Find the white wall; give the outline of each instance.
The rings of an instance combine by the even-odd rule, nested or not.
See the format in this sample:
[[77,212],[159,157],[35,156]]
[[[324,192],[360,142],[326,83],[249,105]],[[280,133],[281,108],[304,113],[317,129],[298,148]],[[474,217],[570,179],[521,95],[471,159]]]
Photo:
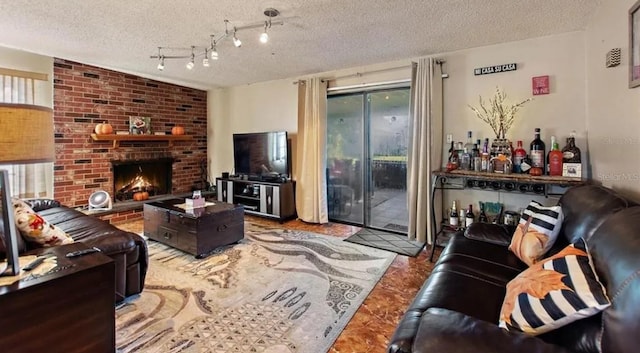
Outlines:
[[[610,1],[600,7],[586,31],[586,70],[588,74],[587,107],[587,125],[589,132],[588,141],[591,158],[592,177],[606,186],[621,190],[626,194],[633,194],[640,200],[640,163],[636,160],[640,149],[640,87],[628,89],[629,52],[627,15],[629,9],[637,0]],[[622,64],[612,68],[605,68],[605,55],[611,48],[622,48]]]
[[48,75],[48,82],[36,81],[36,95],[34,104],[53,108],[53,58],[12,49],[0,47],[0,67],[5,68],[40,73]]
[[[209,117],[208,124],[209,133],[208,148],[210,163],[210,173],[212,181],[223,172],[233,172],[233,146],[232,133],[241,133],[271,131],[287,131],[294,148],[297,129],[297,85],[293,85],[293,79],[288,79],[219,89],[209,91],[208,96]],[[290,159],[295,162],[295,151]]]

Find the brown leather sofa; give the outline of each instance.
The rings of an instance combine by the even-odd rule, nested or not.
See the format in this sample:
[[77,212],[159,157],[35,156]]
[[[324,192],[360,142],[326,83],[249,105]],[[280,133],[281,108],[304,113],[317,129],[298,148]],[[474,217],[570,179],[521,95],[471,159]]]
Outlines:
[[609,189],[599,186],[589,185],[569,189],[560,200],[564,217],[559,239],[549,253],[558,251],[581,237],[586,240],[598,277],[605,287],[612,305],[601,313],[539,336],[531,336],[501,329],[497,325],[507,282],[527,267],[507,249],[514,229],[499,225],[475,224],[464,233],[454,236],[443,251],[430,275],[401,320],[388,346],[389,353],[414,352],[496,353],[501,352],[584,352],[631,353],[640,351],[640,206]]
[[[62,205],[58,201],[47,199],[25,200],[37,213],[47,221],[63,230],[75,240],[81,242],[90,247],[97,247],[106,255],[114,259],[116,272],[115,279],[115,301],[119,302],[129,296],[139,293],[143,290],[148,263],[148,254],[145,240],[137,234],[121,230],[107,222]],[[28,250],[28,245],[20,239],[19,244],[20,252]]]

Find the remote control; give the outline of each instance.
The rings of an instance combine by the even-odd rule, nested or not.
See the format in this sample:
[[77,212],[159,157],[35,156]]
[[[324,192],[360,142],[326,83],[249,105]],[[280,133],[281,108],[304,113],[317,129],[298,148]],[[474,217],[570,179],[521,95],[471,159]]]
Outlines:
[[85,255],[96,252],[100,252],[101,250],[95,247],[87,249],[85,249],[71,252],[66,254],[65,256],[68,258],[77,257]]
[[28,264],[22,269],[25,271],[30,271],[34,269],[44,262],[44,260],[47,258],[45,257],[37,257],[37,258]]

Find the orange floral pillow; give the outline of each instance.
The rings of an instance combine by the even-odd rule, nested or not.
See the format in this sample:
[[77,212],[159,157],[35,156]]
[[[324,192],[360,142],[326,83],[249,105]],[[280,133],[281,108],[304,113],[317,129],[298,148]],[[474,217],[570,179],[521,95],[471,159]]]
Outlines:
[[532,200],[524,212],[524,213],[514,233],[509,249],[522,261],[530,266],[542,257],[554,244],[558,236],[563,219],[562,211],[560,206],[546,207]]
[[499,326],[508,330],[516,330],[535,335],[544,333],[566,325],[574,321],[594,315],[611,305],[606,295],[603,285],[599,282],[584,242],[581,238],[577,243],[568,246],[557,254],[541,261],[528,268],[507,284],[506,295],[501,308]]
[[33,242],[45,247],[55,246],[65,244],[73,243],[73,239],[62,230],[46,221],[41,216],[34,212],[28,204],[21,200],[13,198],[12,201],[14,207],[15,223],[22,236],[28,241]]

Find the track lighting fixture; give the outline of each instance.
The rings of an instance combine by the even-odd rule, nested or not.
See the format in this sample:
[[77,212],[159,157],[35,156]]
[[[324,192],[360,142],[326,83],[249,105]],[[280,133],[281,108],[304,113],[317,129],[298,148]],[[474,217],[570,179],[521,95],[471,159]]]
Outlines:
[[[164,70],[164,59],[191,59],[186,63],[187,70],[192,70],[195,66],[195,57],[202,58],[202,64],[205,68],[210,66],[210,60],[219,60],[218,46],[226,39],[230,39],[235,47],[241,47],[242,43],[238,36],[238,32],[245,30],[261,28],[262,32],[259,36],[260,43],[266,43],[270,40],[268,32],[273,25],[284,25],[282,20],[273,21],[274,18],[280,15],[279,11],[273,8],[266,8],[264,13],[268,20],[242,26],[233,26],[232,31],[228,30],[231,26],[228,20],[224,19],[224,32],[210,35],[210,46],[192,46],[188,48],[183,47],[179,48],[165,47],[158,47],[158,54],[150,57],[159,60],[157,67],[160,71]],[[188,49],[191,53],[187,54]],[[176,53],[175,56],[170,54]]]

